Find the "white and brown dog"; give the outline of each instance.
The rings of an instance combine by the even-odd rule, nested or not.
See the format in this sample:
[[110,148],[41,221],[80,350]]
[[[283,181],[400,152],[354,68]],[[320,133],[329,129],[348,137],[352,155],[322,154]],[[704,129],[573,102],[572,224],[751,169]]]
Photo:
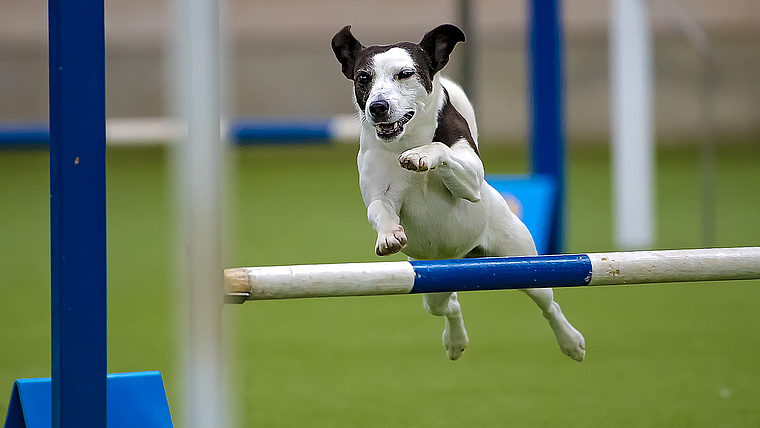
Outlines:
[[[463,32],[453,25],[441,25],[424,35],[420,43],[405,42],[384,46],[363,47],[346,26],[332,38],[332,47],[346,77],[354,82],[354,99],[361,121],[361,133],[358,160],[361,193],[366,206],[368,219],[378,235],[374,251],[379,255],[389,255],[401,251],[411,259],[436,259],[493,256],[535,255],[536,251],[531,235],[519,218],[511,212],[503,197],[484,180],[484,169],[478,152],[478,135],[473,107],[460,87],[437,74],[447,63],[455,45],[465,40]],[[456,293],[424,294],[424,306],[431,314],[445,317],[443,340],[448,358],[455,360],[460,357],[469,342]],[[525,289],[540,308],[555,334],[561,351],[578,362],[585,358],[585,339],[565,318],[550,289]]]

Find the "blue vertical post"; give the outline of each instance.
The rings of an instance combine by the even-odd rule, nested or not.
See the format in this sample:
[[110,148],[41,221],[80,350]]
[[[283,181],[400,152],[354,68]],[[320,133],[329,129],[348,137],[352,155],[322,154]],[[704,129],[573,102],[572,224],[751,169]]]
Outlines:
[[49,84],[51,141],[50,150],[51,231],[51,278],[52,426],[63,428],[106,427],[106,229],[105,186],[105,37],[103,0],[81,0],[75,1],[49,0]]
[[554,178],[557,188],[556,201],[550,229],[549,254],[563,252],[564,238],[565,185],[564,114],[563,40],[561,21],[561,5],[559,0],[531,0],[529,8],[529,30],[530,55],[528,61],[530,83],[529,110],[532,173],[549,175]]

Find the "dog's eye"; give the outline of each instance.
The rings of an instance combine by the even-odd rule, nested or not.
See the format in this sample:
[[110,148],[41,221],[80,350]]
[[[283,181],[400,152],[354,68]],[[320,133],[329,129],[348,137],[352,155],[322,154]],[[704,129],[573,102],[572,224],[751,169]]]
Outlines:
[[403,70],[397,74],[398,79],[400,80],[407,79],[411,77],[415,74],[415,71],[411,70]]
[[356,83],[361,86],[365,86],[369,84],[371,79],[371,78],[367,73],[362,73],[357,75],[356,79]]

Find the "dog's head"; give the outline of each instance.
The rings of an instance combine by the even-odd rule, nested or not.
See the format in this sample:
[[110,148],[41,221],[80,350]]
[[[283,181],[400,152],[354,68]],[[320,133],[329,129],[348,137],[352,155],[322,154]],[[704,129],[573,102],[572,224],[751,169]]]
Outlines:
[[405,126],[429,101],[435,75],[439,71],[448,63],[450,55],[456,43],[465,41],[464,33],[454,25],[444,24],[425,34],[420,43],[403,42],[392,45],[364,47],[352,34],[349,25],[345,27],[332,38],[332,47],[346,77],[354,82],[355,101],[363,121],[373,126],[377,137],[386,141],[396,140],[404,134]]

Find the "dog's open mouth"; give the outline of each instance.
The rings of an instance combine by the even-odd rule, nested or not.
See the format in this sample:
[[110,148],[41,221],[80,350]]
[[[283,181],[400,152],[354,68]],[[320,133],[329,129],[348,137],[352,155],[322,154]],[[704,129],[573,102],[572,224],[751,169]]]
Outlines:
[[415,114],[414,111],[409,111],[400,119],[394,122],[390,123],[381,123],[375,124],[376,132],[378,137],[382,139],[389,140],[393,139],[400,135],[403,132],[405,124],[409,122]]

